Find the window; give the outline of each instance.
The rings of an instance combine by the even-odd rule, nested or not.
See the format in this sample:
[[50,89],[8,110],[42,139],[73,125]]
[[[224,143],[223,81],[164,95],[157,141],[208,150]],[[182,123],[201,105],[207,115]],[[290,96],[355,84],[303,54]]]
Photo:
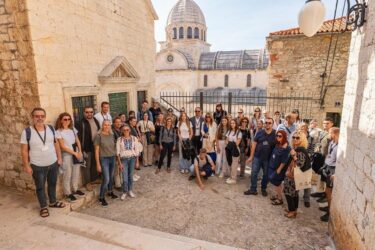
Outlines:
[[204,75],[204,87],[207,87],[208,85],[208,76],[206,75]]
[[184,37],[184,29],[185,28],[181,27],[179,29],[179,39],[183,39]]
[[247,76],[247,87],[251,87],[252,83],[252,76],[253,75],[249,74]]
[[192,39],[193,35],[193,33],[191,32],[193,32],[191,27],[188,27],[187,33],[187,37],[188,39]]
[[177,39],[177,28],[173,28],[173,39]]
[[137,91],[137,110],[141,110],[142,106],[142,102],[145,100],[147,100],[147,91]]
[[334,122],[334,126],[339,127],[341,122],[341,115],[340,113],[328,112],[326,113],[326,117],[328,117],[332,118]]
[[225,75],[225,87],[228,87],[229,85],[229,76],[227,75]]
[[195,39],[199,39],[199,28],[196,27],[194,30],[194,37]]
[[110,107],[110,112],[112,117],[117,117],[119,114],[124,113],[128,113],[128,100],[129,100],[127,92],[122,92],[118,93],[111,93],[108,95],[109,99]]

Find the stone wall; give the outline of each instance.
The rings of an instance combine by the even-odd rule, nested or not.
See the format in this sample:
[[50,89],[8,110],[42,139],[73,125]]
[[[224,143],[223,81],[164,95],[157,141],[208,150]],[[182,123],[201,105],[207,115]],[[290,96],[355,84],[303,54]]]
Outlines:
[[369,0],[365,26],[353,33],[350,51],[349,65],[346,86],[338,154],[338,161],[331,213],[330,231],[339,249],[375,249],[375,130],[375,16],[375,0]]
[[34,187],[31,176],[23,172],[21,164],[19,137],[24,127],[29,121],[29,115],[32,108],[39,105],[39,101],[37,87],[37,80],[28,22],[28,14],[26,10],[25,0],[0,0],[0,86],[0,172],[0,184],[4,184],[10,186],[15,186],[21,189],[33,189]]
[[[351,36],[350,32],[338,34],[338,42],[335,58],[329,85],[335,85],[328,88],[323,108],[321,108],[319,100],[320,96],[322,80],[321,75],[324,71],[330,40],[330,34],[319,34],[309,38],[303,35],[299,35],[271,36],[267,38],[267,45],[270,57],[269,76],[269,80],[267,88],[267,93],[290,93],[291,91],[298,94],[300,93],[318,100],[312,103],[312,117],[322,120],[326,115],[326,112],[332,112],[341,113],[344,91],[345,78],[346,74]],[[337,34],[334,34],[332,46],[334,47],[337,39]],[[330,60],[328,69],[329,70],[331,64]],[[330,59],[332,59],[332,50]],[[289,109],[284,112],[289,112]]]
[[[133,92],[129,93],[132,100],[129,104],[130,109],[136,109],[136,90],[146,90],[152,95],[155,78],[155,66],[156,44],[154,36],[154,18],[147,0],[128,1],[118,0],[69,0],[65,1],[47,0],[27,0],[31,33],[33,44],[38,80],[38,86],[41,105],[47,108],[49,115],[48,121],[52,123],[59,113],[64,110],[72,112],[71,97],[76,96],[95,95],[99,104],[108,98],[108,93],[120,91],[127,92],[131,88]],[[99,83],[98,74],[117,56],[124,56],[139,75],[139,81],[135,84],[120,83],[115,86]]]

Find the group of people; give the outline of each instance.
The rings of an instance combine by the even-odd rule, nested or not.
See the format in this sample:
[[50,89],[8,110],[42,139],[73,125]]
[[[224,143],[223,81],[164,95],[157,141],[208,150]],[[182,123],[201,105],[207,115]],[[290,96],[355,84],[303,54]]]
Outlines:
[[[270,182],[274,187],[274,193],[271,197],[272,205],[283,205],[283,192],[288,205],[285,216],[294,219],[297,215],[299,196],[299,177],[313,170],[319,175],[316,193],[311,194],[311,185],[303,189],[305,206],[310,208],[310,197],[316,197],[323,201],[328,200],[328,207],[319,208],[327,213],[321,219],[328,222],[339,133],[339,129],[333,127],[333,120],[327,117],[323,124],[323,129],[318,129],[316,120],[312,120],[309,125],[301,121],[298,110],[294,110],[283,119],[277,110],[271,118],[269,111],[262,112],[260,108],[255,108],[253,116],[247,118],[242,109],[238,109],[238,116],[233,117],[224,110],[222,104],[217,104],[215,112],[203,114],[200,107],[195,108],[193,117],[189,117],[182,107],[177,117],[171,107],[164,114],[156,101],[150,109],[146,99],[138,112],[131,111],[112,118],[109,112],[109,102],[101,102],[101,111],[94,115],[94,107],[84,107],[83,119],[73,124],[72,116],[65,112],[59,115],[55,127],[45,124],[46,111],[41,108],[34,109],[32,113],[32,125],[24,130],[21,137],[23,164],[26,172],[32,174],[36,187],[37,196],[41,207],[40,216],[45,217],[49,216],[48,207],[64,207],[65,203],[56,201],[56,183],[58,172],[62,173],[64,195],[69,202],[75,202],[77,197],[86,195],[79,188],[79,172],[82,172],[82,183],[89,192],[101,177],[99,200],[102,206],[107,206],[106,196],[115,199],[119,198],[114,189],[121,190],[120,200],[124,200],[128,196],[134,199],[133,182],[140,178],[134,170],[156,165],[155,174],[160,174],[166,157],[166,172],[171,173],[172,154],[178,149],[178,168],[181,174],[190,174],[188,180],[194,180],[203,191],[205,181],[210,177],[226,178],[225,182],[230,185],[236,184],[238,178],[244,178],[246,166],[251,164],[250,186],[244,195],[257,195],[258,176],[262,171],[261,186],[261,194],[268,197],[267,186]],[[47,180],[49,205],[43,188]]]

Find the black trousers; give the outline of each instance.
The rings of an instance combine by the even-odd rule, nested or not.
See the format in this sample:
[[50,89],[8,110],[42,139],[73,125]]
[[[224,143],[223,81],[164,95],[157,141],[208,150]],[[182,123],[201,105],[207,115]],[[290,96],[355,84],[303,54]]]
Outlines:
[[167,154],[167,168],[170,168],[174,144],[173,142],[169,143],[162,143],[162,146],[163,148],[161,152],[158,164],[158,167],[160,170],[163,163],[165,157]]
[[291,212],[293,212],[297,210],[298,208],[299,198],[298,194],[296,197],[288,196],[290,195],[285,195],[287,202],[288,206],[288,210]]
[[196,155],[198,155],[202,146],[201,136],[193,136],[192,139],[192,144],[194,148]]

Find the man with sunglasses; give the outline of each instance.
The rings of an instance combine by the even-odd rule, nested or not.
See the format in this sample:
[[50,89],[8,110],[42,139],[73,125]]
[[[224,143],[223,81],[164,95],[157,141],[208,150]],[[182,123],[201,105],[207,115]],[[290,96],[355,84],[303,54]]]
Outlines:
[[202,135],[202,130],[204,119],[201,114],[201,109],[200,107],[196,107],[195,110],[195,116],[189,119],[192,124],[193,128],[193,132],[194,136],[192,138],[192,144],[197,155],[199,153],[201,148],[202,148],[202,139],[201,141]]
[[249,189],[243,193],[246,195],[257,195],[257,185],[258,175],[261,168],[263,171],[263,177],[261,183],[261,189],[263,197],[268,195],[266,190],[268,182],[268,167],[269,161],[272,151],[276,144],[276,131],[272,127],[274,122],[272,118],[266,118],[265,123],[265,129],[260,131],[256,134],[252,144],[251,150],[251,154],[246,163],[252,163],[251,180]]
[[94,189],[90,183],[94,181],[98,178],[98,174],[96,168],[96,164],[94,154],[94,147],[93,142],[100,128],[100,124],[98,120],[94,116],[94,109],[88,106],[84,108],[84,117],[81,121],[77,122],[75,126],[78,131],[78,136],[81,143],[82,149],[86,163],[85,167],[82,168],[82,173],[83,185],[86,185],[86,190],[90,191]]
[[[40,217],[49,217],[49,212],[47,207],[62,208],[66,205],[56,200],[56,188],[58,172],[58,168],[62,163],[62,157],[60,147],[55,137],[55,131],[53,127],[45,124],[46,113],[44,109],[40,108],[36,108],[31,112],[32,120],[32,125],[23,131],[21,137],[21,151],[23,164],[25,172],[33,176],[35,185],[36,193],[40,206]],[[48,185],[48,194],[49,206],[47,203],[47,198],[45,192],[45,184],[46,180]]]

